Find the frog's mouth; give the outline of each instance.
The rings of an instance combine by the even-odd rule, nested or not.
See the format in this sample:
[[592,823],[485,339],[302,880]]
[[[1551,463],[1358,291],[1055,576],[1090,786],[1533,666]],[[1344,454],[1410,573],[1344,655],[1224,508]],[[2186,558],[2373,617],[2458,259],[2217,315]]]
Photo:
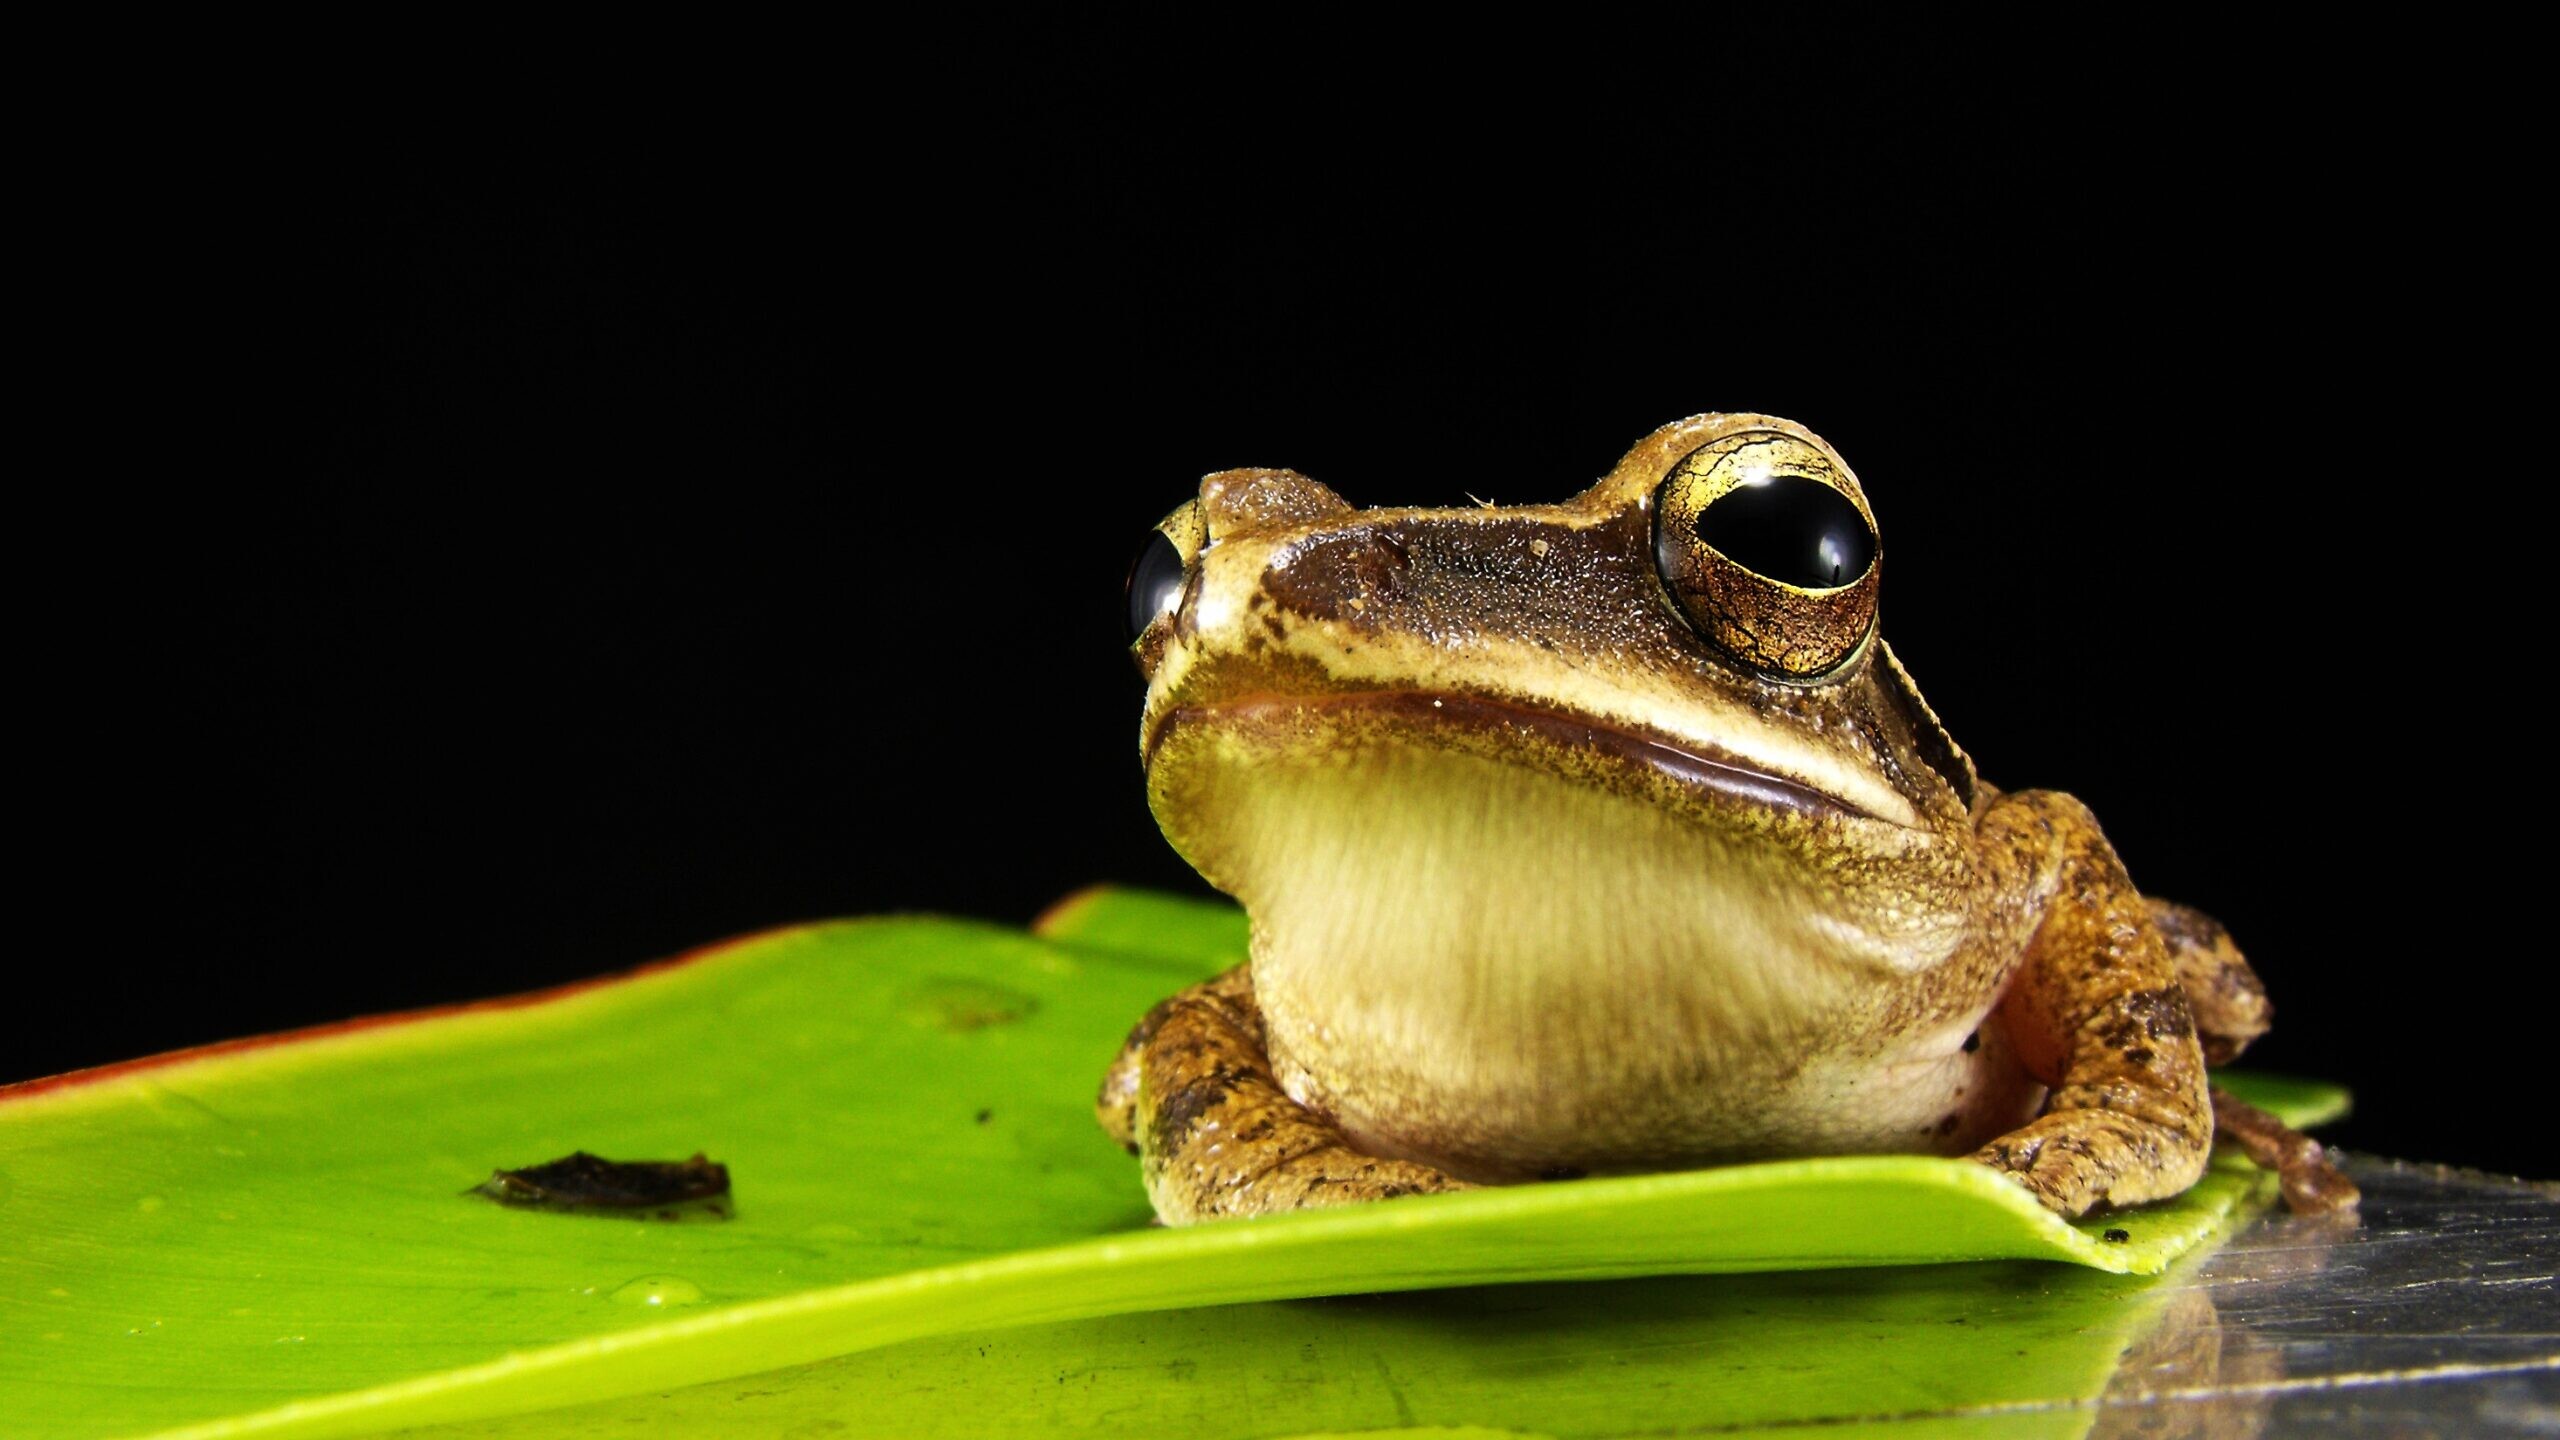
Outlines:
[[1149,769],[1177,734],[1205,724],[1258,739],[1256,746],[1310,753],[1358,744],[1361,736],[1388,729],[1407,742],[1437,733],[1452,747],[1499,759],[1506,754],[1584,757],[1595,773],[1637,771],[1702,804],[1741,805],[1816,821],[1863,821],[1909,828],[1908,820],[1898,820],[1796,778],[1774,774],[1729,751],[1687,740],[1677,742],[1612,723],[1508,701],[1431,691],[1375,690],[1311,697],[1249,696],[1175,708],[1165,713],[1146,738],[1144,757]]

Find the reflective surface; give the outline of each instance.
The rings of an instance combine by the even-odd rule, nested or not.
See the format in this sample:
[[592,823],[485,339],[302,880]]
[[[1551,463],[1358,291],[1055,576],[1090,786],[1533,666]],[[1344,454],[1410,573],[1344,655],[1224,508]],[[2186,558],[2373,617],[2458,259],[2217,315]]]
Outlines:
[[2221,1249],[2155,1281],[2031,1261],[1507,1286],[1160,1312],[940,1337],[755,1376],[572,1409],[407,1433],[414,1440],[595,1440],[639,1434],[913,1437],[1169,1435],[1224,1440],[1330,1435],[1630,1437],[1699,1434],[1801,1440],[2082,1440],[2086,1437],[2560,1437],[2560,1190],[2418,1166],[2351,1159],[2366,1196],[2362,1226],[2262,1212]]
[[2362,1225],[2270,1213],[2172,1283],[2157,1327],[2128,1353],[2102,1398],[2095,1435],[2257,1436],[2560,1436],[2560,1190],[2425,1166],[2357,1159],[2348,1168],[2363,1189]]

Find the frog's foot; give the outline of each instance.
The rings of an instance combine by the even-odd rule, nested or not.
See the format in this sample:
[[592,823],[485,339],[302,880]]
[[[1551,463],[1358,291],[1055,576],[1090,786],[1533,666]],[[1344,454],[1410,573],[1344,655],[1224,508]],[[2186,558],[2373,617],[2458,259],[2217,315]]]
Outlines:
[[[2205,1170],[2213,1131],[2203,1044],[2172,945],[2084,806],[2053,791],[2002,796],[1985,814],[1980,830],[1995,861],[2034,878],[2042,909],[1998,1014],[2028,1071],[2053,1088],[2043,1116],[1980,1149],[1974,1158],[2016,1179],[2051,1210],[2075,1217],[2100,1204],[2131,1205],[2167,1198],[2185,1191]],[[2203,959],[2217,944],[2209,937],[2177,947]]]
[[[2269,1028],[2271,1009],[2264,987],[2221,925],[2202,912],[2154,897],[2146,898],[2147,917],[2163,940],[2191,1006],[2204,1055],[2210,1066],[2226,1065]],[[2315,1214],[2352,1210],[2360,1200],[2357,1188],[2328,1159],[2321,1145],[2276,1118],[2217,1089],[2210,1091],[2217,1138],[2235,1144],[2261,1167],[2277,1172],[2287,1207],[2296,1213]]]
[[1354,1149],[1334,1124],[1288,1097],[1272,1074],[1247,966],[1162,1001],[1135,1029],[1106,1077],[1097,1101],[1097,1118],[1112,1137],[1141,1158],[1146,1190],[1160,1218],[1168,1225],[1472,1188],[1468,1183],[1416,1162],[1368,1156]]
[[2358,1187],[2330,1162],[2318,1141],[2286,1126],[2281,1120],[2216,1088],[2211,1092],[2218,1137],[2235,1143],[2256,1165],[2276,1172],[2287,1208],[2298,1214],[2320,1214],[2354,1209],[2361,1198]]
[[1978,1150],[1972,1158],[2017,1180],[2048,1208],[2066,1217],[2077,1217],[2102,1204],[2128,1205],[2175,1196],[2194,1182],[2186,1156],[2203,1152],[2187,1127],[2096,1108],[2056,1110]]
[[2221,924],[2198,910],[2154,897],[2145,897],[2146,915],[2174,963],[2180,985],[2186,992],[2207,1063],[2216,1067],[2228,1064],[2268,1029],[2272,1010],[2264,987]]

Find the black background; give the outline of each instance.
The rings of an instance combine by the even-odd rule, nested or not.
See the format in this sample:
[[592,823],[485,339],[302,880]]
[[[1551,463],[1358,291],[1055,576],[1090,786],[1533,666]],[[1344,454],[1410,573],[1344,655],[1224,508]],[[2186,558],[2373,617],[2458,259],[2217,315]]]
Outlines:
[[1208,469],[1287,464],[1366,504],[1561,499],[1657,424],[1705,409],[1763,409],[1811,424],[1858,468],[1887,539],[1886,633],[1994,784],[2069,788],[2098,812],[2139,881],[2231,923],[2279,1004],[2260,1064],[2352,1082],[2362,1109],[2336,1136],[2364,1149],[2549,1174],[2526,1074],[2544,1041],[2538,608],[2532,444],[2549,413],[2494,360],[2524,280],[2482,125],[2441,107],[2420,127],[2358,85],[2316,91],[2303,64],[2199,55],[2106,84],[1949,46],[1918,59],[1922,32],[1829,35],[1817,65],[1712,66],[1633,43],[1633,81],[1567,94],[1401,58],[1365,76],[1154,68],[1109,35],[865,62],[859,75],[716,104],[667,85],[595,101],[504,104],[459,81],[399,122],[317,106],[169,133],[171,158],[92,184],[70,291],[98,313],[79,387],[108,393],[82,578],[33,624],[81,815],[56,854],[107,885],[39,1022],[14,1025],[0,1081],[281,1026],[535,987],[801,918],[897,909],[1021,919],[1092,880],[1197,889],[1144,811],[1119,586],[1138,539]]

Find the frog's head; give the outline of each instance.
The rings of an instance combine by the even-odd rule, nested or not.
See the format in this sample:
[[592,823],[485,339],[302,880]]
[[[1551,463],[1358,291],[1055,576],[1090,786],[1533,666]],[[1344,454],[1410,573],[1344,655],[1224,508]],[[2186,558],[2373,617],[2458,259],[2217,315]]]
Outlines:
[[1388,856],[1404,884],[1467,865],[1516,887],[1553,874],[1565,855],[1599,857],[1675,837],[1772,875],[1910,850],[1967,825],[1973,775],[1877,636],[1880,548],[1866,496],[1840,456],[1802,426],[1760,415],[1707,415],[1666,426],[1636,445],[1605,478],[1560,505],[1358,509],[1294,471],[1239,470],[1216,473],[1152,535],[1130,576],[1133,653],[1149,682],[1141,735],[1152,808],[1178,851],[1250,908],[1312,876],[1337,887]]

